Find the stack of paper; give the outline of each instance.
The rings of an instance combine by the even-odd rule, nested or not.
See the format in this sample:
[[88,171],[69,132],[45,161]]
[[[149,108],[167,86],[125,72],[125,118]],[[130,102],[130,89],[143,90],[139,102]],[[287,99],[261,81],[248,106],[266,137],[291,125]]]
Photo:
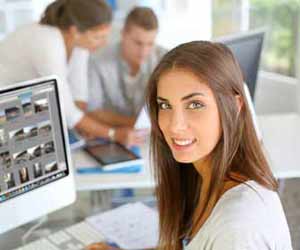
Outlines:
[[88,217],[86,221],[96,229],[102,233],[107,239],[115,243],[123,249],[133,249],[156,248],[158,241],[158,232],[159,227],[158,220],[158,212],[146,206],[142,203],[138,202],[138,203],[127,204],[95,216]]

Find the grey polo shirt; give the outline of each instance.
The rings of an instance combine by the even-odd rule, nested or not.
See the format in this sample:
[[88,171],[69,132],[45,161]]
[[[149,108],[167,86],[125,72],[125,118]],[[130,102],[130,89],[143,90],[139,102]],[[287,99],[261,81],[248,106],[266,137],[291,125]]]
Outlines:
[[120,44],[118,43],[109,46],[97,52],[90,56],[89,65],[89,80],[88,107],[90,111],[94,110],[98,108],[108,110],[126,115],[136,115],[142,107],[145,101],[145,89],[147,85],[149,77],[163,55],[167,51],[160,47],[156,46],[148,59],[144,62],[136,76],[132,77],[129,73],[129,67],[125,61],[121,57]]

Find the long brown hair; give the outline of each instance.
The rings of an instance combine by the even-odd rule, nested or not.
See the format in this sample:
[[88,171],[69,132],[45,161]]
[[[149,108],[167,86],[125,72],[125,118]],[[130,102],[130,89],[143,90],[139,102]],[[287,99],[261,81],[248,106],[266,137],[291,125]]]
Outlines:
[[[168,250],[181,250],[181,239],[189,230],[192,224],[192,216],[198,203],[201,187],[201,177],[192,164],[183,164],[175,161],[170,150],[158,125],[157,85],[161,76],[167,72],[175,69],[183,69],[195,74],[210,87],[215,97],[220,116],[222,134],[220,139],[210,156],[212,171],[212,177],[208,197],[214,194],[220,195],[226,178],[235,179],[231,173],[237,173],[247,179],[252,180],[271,190],[277,190],[277,183],[272,174],[255,131],[252,119],[243,88],[243,77],[239,66],[231,51],[223,44],[204,41],[194,41],[179,46],[167,53],[153,72],[149,81],[147,92],[147,104],[150,114],[152,126],[151,137],[151,154],[157,186],[156,192],[157,196],[160,221],[160,234],[159,249]],[[236,96],[240,96],[243,103],[241,111],[236,104]],[[235,181],[243,182],[239,178]]]
[[95,27],[99,25],[107,24],[111,23],[112,17],[112,11],[109,5],[103,0],[56,0],[47,7],[40,21],[41,24],[45,24],[57,27],[61,29],[61,30],[65,30],[74,25],[78,28],[79,31],[83,32],[91,28]]

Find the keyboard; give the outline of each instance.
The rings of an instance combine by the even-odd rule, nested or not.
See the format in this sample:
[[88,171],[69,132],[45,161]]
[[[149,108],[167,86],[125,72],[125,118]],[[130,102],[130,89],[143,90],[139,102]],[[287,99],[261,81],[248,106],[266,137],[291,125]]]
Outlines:
[[23,246],[14,250],[84,250],[84,247],[90,244],[97,242],[104,241],[105,239],[103,235],[87,223],[85,222],[81,222],[71,226],[57,232],[53,233],[46,237]]

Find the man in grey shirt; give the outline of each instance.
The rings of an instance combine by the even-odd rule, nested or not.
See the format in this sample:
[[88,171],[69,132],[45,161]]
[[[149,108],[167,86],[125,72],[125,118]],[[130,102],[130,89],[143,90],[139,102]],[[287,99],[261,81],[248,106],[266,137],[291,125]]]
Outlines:
[[89,64],[89,88],[88,99],[86,103],[82,102],[83,107],[89,110],[94,117],[103,122],[111,124],[113,126],[133,126],[136,116],[144,104],[144,95],[148,80],[153,70],[165,52],[161,47],[154,45],[158,30],[158,21],[156,16],[150,8],[144,7],[135,7],[128,15],[125,21],[121,36],[121,42],[113,44],[91,56]]

